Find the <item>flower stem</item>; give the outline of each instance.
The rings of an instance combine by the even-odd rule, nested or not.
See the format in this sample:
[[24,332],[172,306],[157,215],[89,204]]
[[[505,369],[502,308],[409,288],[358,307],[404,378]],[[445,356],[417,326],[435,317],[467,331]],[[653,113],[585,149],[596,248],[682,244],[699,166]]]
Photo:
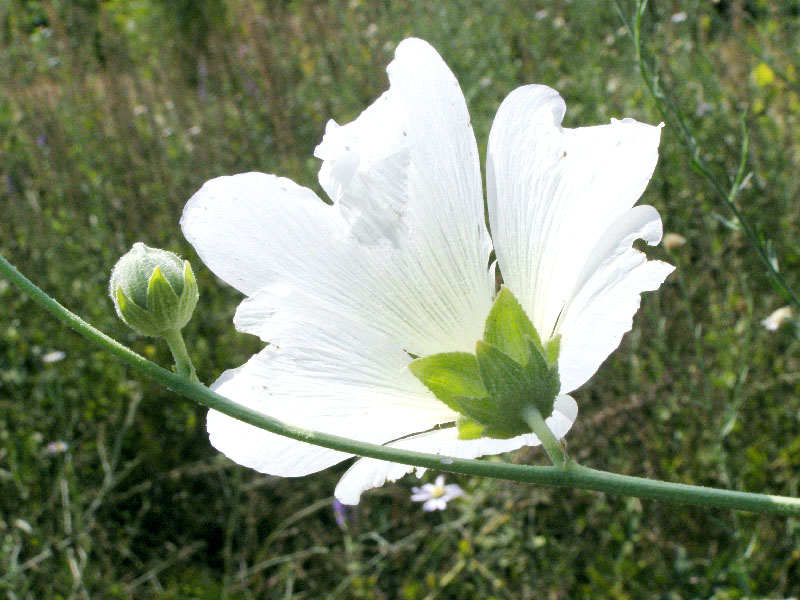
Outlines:
[[175,392],[210,408],[264,430],[296,440],[351,454],[448,472],[559,487],[571,487],[601,492],[627,495],[663,501],[786,516],[800,516],[800,499],[667,482],[611,473],[585,467],[570,461],[563,467],[528,466],[468,459],[451,458],[371,444],[293,426],[236,403],[214,392],[197,381],[166,370],[142,357],[90,325],[48,295],[29,280],[0,255],[0,274],[57,318],[123,362]]
[[175,361],[175,367],[178,374],[191,380],[199,383],[194,366],[188,354],[184,341],[181,330],[177,329],[167,333],[162,336],[168,344]]
[[552,463],[557,467],[563,468],[567,466],[567,456],[560,442],[551,431],[538,408],[533,405],[529,405],[523,412],[523,417],[533,433],[538,437]]

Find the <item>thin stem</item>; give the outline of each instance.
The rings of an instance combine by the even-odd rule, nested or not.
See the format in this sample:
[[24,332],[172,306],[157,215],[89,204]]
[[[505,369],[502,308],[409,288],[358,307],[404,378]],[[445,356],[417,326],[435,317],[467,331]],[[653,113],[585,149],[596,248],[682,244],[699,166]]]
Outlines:
[[659,81],[659,75],[656,67],[651,67],[645,56],[644,42],[641,33],[642,23],[648,0],[636,0],[633,18],[629,20],[620,0],[614,0],[617,11],[631,35],[634,48],[636,66],[664,121],[675,127],[679,140],[688,154],[691,166],[709,182],[721,203],[732,213],[747,241],[765,267],[767,276],[775,289],[790,303],[800,311],[800,298],[789,285],[778,269],[753,226],[741,211],[736,203],[736,199],[745,182],[749,140],[745,116],[741,117],[742,140],[739,163],[735,177],[727,189],[712,172],[710,168],[703,158],[701,148],[680,108],[665,92]]
[[163,337],[169,346],[175,362],[176,372],[181,375],[199,383],[194,366],[188,354],[184,341],[181,330],[176,329],[163,335]]
[[546,423],[539,409],[535,406],[531,405],[523,411],[523,418],[542,443],[542,444],[552,463],[557,467],[564,468],[567,464],[567,458],[561,443],[552,432]]
[[164,369],[135,353],[90,325],[49,296],[24,276],[0,254],[0,273],[54,316],[125,363],[177,393],[231,417],[267,431],[296,440],[355,455],[447,472],[559,487],[570,487],[672,502],[787,516],[800,516],[800,499],[673,483],[605,472],[570,463],[565,468],[557,467],[531,466],[447,457],[370,444],[290,425],[241,405],[214,392],[200,383]]

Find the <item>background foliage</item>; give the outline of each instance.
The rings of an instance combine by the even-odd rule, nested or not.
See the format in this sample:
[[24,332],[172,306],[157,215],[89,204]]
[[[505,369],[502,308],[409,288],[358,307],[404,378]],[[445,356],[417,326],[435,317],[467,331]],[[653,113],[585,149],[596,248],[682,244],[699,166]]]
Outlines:
[[[0,590],[5,598],[656,598],[785,598],[800,591],[799,521],[678,507],[617,497],[461,478],[467,493],[444,513],[424,514],[408,500],[412,477],[368,494],[340,525],[331,507],[331,492],[345,465],[299,480],[273,479],[234,465],[208,446],[203,411],[128,373],[0,281]],[[208,273],[181,235],[177,221],[184,203],[208,178],[250,170],[278,173],[320,191],[312,152],[328,118],[349,122],[388,85],[384,70],[398,41],[411,35],[430,40],[462,82],[482,153],[494,113],[505,95],[520,84],[538,82],[558,88],[568,104],[567,126],[590,125],[625,116],[658,123],[657,105],[638,75],[630,36],[611,3],[588,0],[406,2],[213,0],[208,2],[153,0],[0,0],[0,250],[44,288],[97,326],[163,365],[170,363],[167,348],[133,335],[118,322],[105,290],[111,266],[136,241],[173,250],[193,261],[203,296],[186,336],[201,379],[208,382],[258,349],[258,341],[234,331],[230,320],[240,297]],[[582,412],[568,439],[570,453],[589,466],[671,480],[797,496],[800,479],[800,368],[793,326],[769,333],[758,322],[785,302],[770,286],[763,267],[706,180],[692,170],[675,124],[664,129],[659,166],[643,200],[661,210],[666,230],[686,237],[683,247],[647,251],[679,267],[660,292],[646,296],[632,332],[577,398]],[[737,199],[740,210],[770,247],[790,287],[798,289],[798,153],[800,134],[798,3],[773,0],[652,2],[645,16],[645,42],[662,84],[684,116],[712,173],[726,186],[740,162],[740,115],[747,115],[750,177]],[[545,463],[542,451],[526,449],[504,458],[525,463]]]

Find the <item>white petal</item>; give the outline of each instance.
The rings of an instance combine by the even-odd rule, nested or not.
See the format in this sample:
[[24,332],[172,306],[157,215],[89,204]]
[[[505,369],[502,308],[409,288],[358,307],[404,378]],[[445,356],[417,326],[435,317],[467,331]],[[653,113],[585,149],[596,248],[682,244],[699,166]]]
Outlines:
[[[242,404],[290,424],[371,443],[383,443],[454,420],[457,415],[432,396],[407,368],[410,357],[403,351],[364,331],[339,330],[332,324],[327,328],[312,329],[308,324],[300,322],[293,325],[297,329],[286,334],[294,343],[287,347],[269,346],[242,367],[224,374],[214,387],[218,392]],[[207,424],[212,444],[236,462],[266,473],[285,476],[298,476],[321,470],[345,459],[348,455],[269,433],[210,410]]]
[[444,510],[446,507],[446,501],[441,498],[431,498],[425,502],[422,507],[425,512],[431,512],[437,510]]
[[[567,307],[568,303],[582,294],[581,288],[591,277],[586,265],[602,263],[612,255],[596,256],[598,249],[614,248],[613,255],[621,259],[615,278],[606,278],[606,284],[628,278],[628,283],[617,285],[616,301],[624,305],[627,317],[610,316],[615,327],[602,328],[599,321],[582,325],[602,329],[596,336],[585,337],[581,365],[573,367],[562,353],[562,393],[570,390],[588,379],[629,328],[642,291],[654,289],[666,266],[653,265],[644,268],[652,277],[643,277],[631,255],[619,249],[623,238],[631,245],[630,229],[614,224],[638,220],[643,214],[625,217],[646,187],[656,163],[660,129],[627,119],[600,126],[574,129],[560,127],[566,106],[555,90],[542,86],[527,86],[512,92],[500,107],[490,135],[487,163],[487,189],[490,219],[499,265],[506,285],[516,295],[544,340],[559,332],[563,333],[562,347],[579,344],[568,339],[577,329],[561,330],[562,313],[584,311]],[[656,225],[648,212],[648,225],[640,232],[653,244],[660,239],[660,219]],[[605,318],[603,312],[593,312],[597,319]]]
[[411,500],[419,502],[428,500],[431,496],[429,491],[423,491],[417,487],[412,487],[412,493]]
[[290,180],[260,173],[246,173],[240,175],[221,177],[206,182],[185,206],[181,221],[183,232],[203,261],[216,275],[245,294],[252,294],[264,285],[271,283],[288,269],[297,268],[314,259],[319,247],[312,241],[321,237],[327,239],[343,234],[340,223],[329,218],[331,211],[312,191],[301,187]]
[[315,151],[315,156],[324,160],[319,173],[320,184],[334,202],[345,221],[349,224],[352,235],[362,243],[369,245],[387,241],[397,246],[408,234],[405,218],[409,193],[409,177],[410,149],[404,140],[403,107],[396,93],[386,92],[353,122],[341,127],[333,121],[328,122],[323,140]]
[[455,484],[448,484],[445,488],[445,493],[442,497],[447,501],[463,495],[463,489],[459,485]]
[[453,350],[473,351],[475,341],[480,338],[493,295],[493,278],[486,265],[492,244],[483,222],[484,213],[477,148],[464,99],[456,79],[434,49],[424,41],[411,39],[399,44],[395,59],[387,69],[392,87],[354,121],[341,127],[331,122],[315,154],[324,160],[320,173],[320,182],[336,203],[356,240],[371,248],[383,241],[396,251],[381,256],[374,267],[385,274],[383,285],[387,292],[381,302],[392,304],[402,312],[406,321],[428,331],[424,337],[415,334],[404,344],[416,354],[424,355]]
[[286,299],[287,293],[322,300],[328,311],[387,333],[417,356],[456,350],[472,351],[491,305],[494,281],[486,265],[491,245],[483,220],[483,206],[476,145],[463,97],[451,72],[432,48],[417,39],[400,44],[396,59],[389,67],[391,90],[352,123],[341,127],[332,122],[316,153],[324,158],[321,180],[338,205],[326,206],[308,190],[273,176],[254,173],[209,181],[188,203],[181,222],[186,236],[213,271],[246,294],[261,296],[240,309],[241,324],[248,332],[257,329],[266,341],[272,338],[257,322],[283,311],[288,320],[305,309]]
[[[442,455],[442,465],[448,464],[448,457],[469,458],[512,451],[524,446],[537,446],[541,443],[535,434],[527,434],[508,439],[481,438],[474,440],[459,440],[457,428],[451,427],[432,431],[386,444],[390,447]],[[419,476],[425,469],[369,458],[361,458],[343,476],[335,489],[335,495],[343,504],[357,504],[363,491],[383,485],[387,481],[395,481],[415,469]],[[545,421],[557,438],[563,438],[571,427],[577,415],[577,404],[569,395],[561,395],[556,400],[553,414]]]
[[643,239],[651,245],[659,242],[661,235],[661,220],[656,210],[648,205],[634,207],[622,215],[609,228],[598,242],[577,283],[572,297],[568,299],[558,323],[557,330],[563,336],[559,365],[562,391],[570,391],[580,386],[592,376],[608,355],[616,349],[624,333],[631,329],[633,316],[640,306],[640,292],[656,290],[673,270],[673,266],[660,261],[647,261],[646,256],[630,246],[637,239]]

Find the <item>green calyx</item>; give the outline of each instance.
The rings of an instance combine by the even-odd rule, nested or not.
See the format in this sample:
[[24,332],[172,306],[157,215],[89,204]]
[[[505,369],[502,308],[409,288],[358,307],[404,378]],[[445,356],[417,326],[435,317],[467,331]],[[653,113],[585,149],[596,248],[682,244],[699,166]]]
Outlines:
[[125,323],[142,335],[164,337],[173,332],[181,330],[190,320],[199,297],[198,287],[190,264],[172,253],[148,247],[138,242],[115,266],[110,281],[110,294],[118,314]]
[[483,340],[477,342],[475,354],[460,352],[441,353],[417,359],[410,363],[409,368],[441,401],[461,415],[457,423],[461,440],[481,437],[509,438],[532,431],[524,416],[526,408],[534,405],[545,419],[552,414],[554,401],[560,389],[557,362],[560,346],[559,336],[543,344],[533,325],[512,293],[505,286],[499,293],[486,321]]

